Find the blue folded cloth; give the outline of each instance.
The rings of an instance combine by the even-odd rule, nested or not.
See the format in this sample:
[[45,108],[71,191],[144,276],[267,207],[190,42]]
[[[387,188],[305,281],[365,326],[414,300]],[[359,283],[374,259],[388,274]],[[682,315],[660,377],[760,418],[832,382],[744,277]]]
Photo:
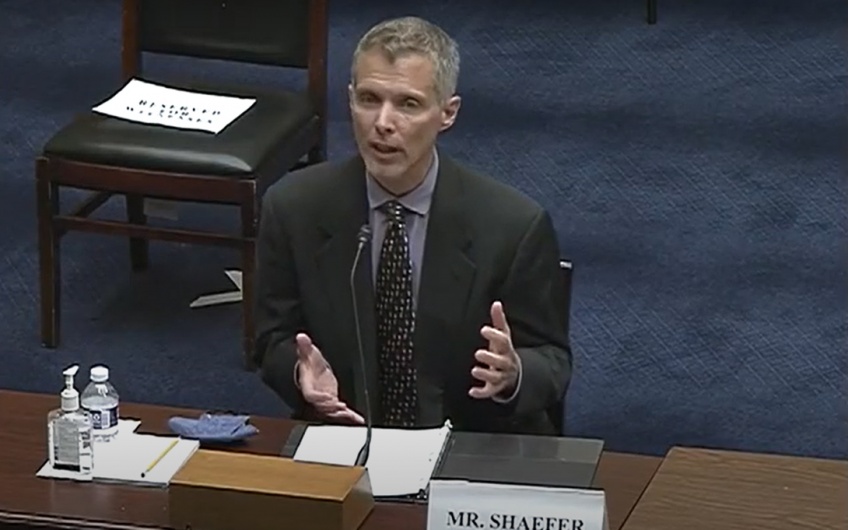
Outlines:
[[250,416],[225,413],[207,413],[202,414],[197,418],[191,418],[175,416],[169,419],[168,426],[175,433],[185,438],[196,439],[202,442],[219,443],[231,443],[243,440],[258,433],[258,429],[249,423]]

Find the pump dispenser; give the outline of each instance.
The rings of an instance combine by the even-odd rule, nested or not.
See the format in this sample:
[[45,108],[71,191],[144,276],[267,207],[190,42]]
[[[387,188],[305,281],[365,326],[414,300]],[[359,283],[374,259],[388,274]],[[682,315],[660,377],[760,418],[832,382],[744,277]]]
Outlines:
[[54,469],[73,471],[85,475],[90,475],[92,471],[93,458],[91,441],[92,425],[90,414],[80,408],[79,392],[75,389],[75,376],[79,368],[77,364],[63,370],[64,382],[64,387],[60,395],[61,407],[50,412],[47,417],[49,462]]
[[77,364],[62,371],[65,379],[65,387],[61,393],[61,409],[66,412],[71,412],[79,410],[79,393],[75,387],[75,375],[77,374],[79,367]]

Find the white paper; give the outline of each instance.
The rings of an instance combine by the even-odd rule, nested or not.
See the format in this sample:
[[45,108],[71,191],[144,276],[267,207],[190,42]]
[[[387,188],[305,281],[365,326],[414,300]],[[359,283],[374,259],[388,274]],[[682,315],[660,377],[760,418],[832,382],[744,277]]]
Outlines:
[[91,109],[95,112],[118,118],[141,123],[152,124],[181,129],[206,131],[217,134],[249,109],[255,102],[255,98],[247,98],[209,94],[166,87],[137,79],[132,79],[115,95]]
[[[94,442],[93,447],[93,471],[91,475],[85,476],[73,471],[53,469],[48,460],[35,475],[45,478],[126,483],[140,485],[163,486],[168,484],[172,478],[199,447],[199,442],[195,440],[179,439],[175,437],[138,434],[134,432],[140,423],[136,420],[120,420],[118,434],[109,442]],[[180,441],[142,478],[142,474],[171,443],[175,438]]]
[[[397,429],[373,428],[369,458],[366,464],[374,497],[412,495],[426,489],[450,433],[450,424],[433,429]],[[294,460],[341,465],[353,465],[365,440],[366,428],[358,426],[308,426],[294,456]]]
[[584,530],[606,530],[608,526],[605,494],[603,490],[483,483],[458,480],[433,480],[430,485],[428,504],[427,530],[445,530],[456,527],[483,528],[580,528]]
[[117,436],[122,436],[134,433],[142,421],[134,419],[120,419],[118,422],[118,431]]
[[241,302],[243,296],[241,291],[235,291],[231,292],[219,293],[200,296],[190,303],[190,308],[198,308],[215,305],[219,305],[229,303],[234,303]]
[[237,288],[236,291],[225,292],[199,296],[190,303],[190,308],[196,308],[227,303],[232,303],[241,302],[243,297],[242,288],[242,272],[237,270],[228,270],[224,272]]
[[227,276],[234,284],[237,288],[240,293],[242,289],[242,271],[236,270],[228,270],[224,272]]

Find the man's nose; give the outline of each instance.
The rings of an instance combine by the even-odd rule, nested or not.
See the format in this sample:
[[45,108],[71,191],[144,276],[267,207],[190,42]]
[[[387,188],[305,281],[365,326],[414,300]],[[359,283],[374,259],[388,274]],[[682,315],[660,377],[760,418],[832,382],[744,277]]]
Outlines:
[[389,102],[388,102],[381,106],[375,125],[379,133],[388,133],[394,131],[394,110]]

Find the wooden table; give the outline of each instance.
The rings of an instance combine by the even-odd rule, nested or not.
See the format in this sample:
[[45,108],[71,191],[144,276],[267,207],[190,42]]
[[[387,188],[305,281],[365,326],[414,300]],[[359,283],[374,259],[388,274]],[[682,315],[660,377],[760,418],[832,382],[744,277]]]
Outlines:
[[[168,528],[167,489],[74,482],[36,478],[35,473],[46,460],[46,416],[49,410],[59,405],[58,396],[23,393],[0,390],[0,528],[99,528],[121,530],[133,528]],[[597,485],[606,489],[611,530],[617,530],[630,512],[659,466],[661,458],[608,452],[602,455],[596,479]],[[363,530],[396,529],[414,530],[426,528],[426,510],[424,506],[379,502],[363,526]],[[237,450],[261,454],[278,454],[294,423],[290,420],[253,417],[251,421],[261,432]],[[201,411],[136,404],[122,403],[121,416],[143,420],[138,432],[167,433],[167,418],[176,415],[197,416]]]
[[624,525],[624,530],[752,530],[757,529],[780,530],[845,530],[848,526],[848,462],[833,460],[674,447],[670,450],[643,496]]

